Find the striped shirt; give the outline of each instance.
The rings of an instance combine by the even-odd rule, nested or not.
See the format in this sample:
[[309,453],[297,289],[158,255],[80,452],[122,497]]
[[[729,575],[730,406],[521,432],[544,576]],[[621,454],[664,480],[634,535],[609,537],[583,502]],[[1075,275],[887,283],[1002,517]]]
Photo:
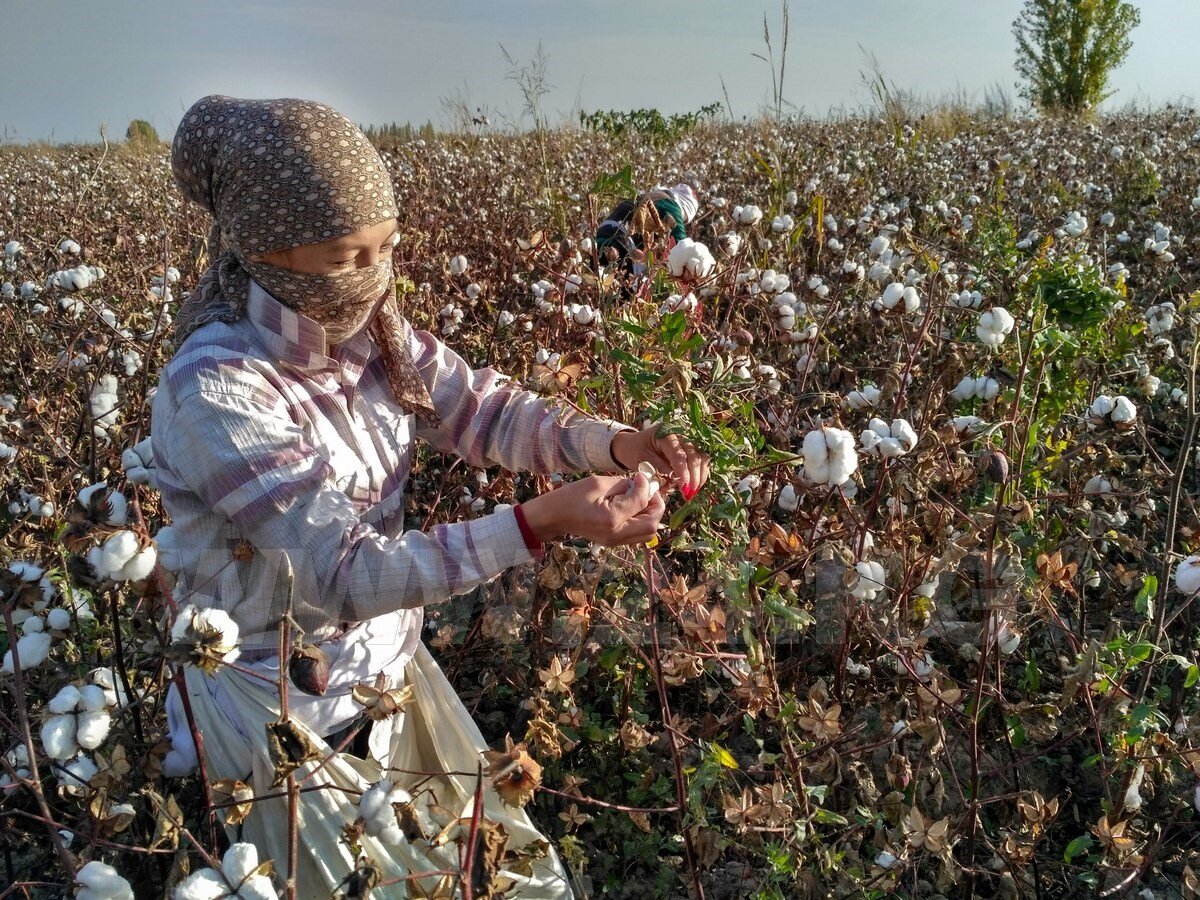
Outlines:
[[518,389],[492,368],[474,369],[430,333],[403,325],[412,354],[442,421],[436,429],[418,423],[392,397],[376,346],[365,331],[331,348],[320,324],[282,305],[252,281],[245,315],[235,323],[210,323],[190,334],[161,373],[151,415],[154,449],[163,506],[171,518],[180,561],[176,599],[223,609],[236,619],[246,648],[273,648],[290,589],[295,619],[311,640],[329,639],[350,624],[403,609],[403,628],[420,630],[423,606],[471,589],[532,557],[512,508],[422,531],[404,529],[405,490],[412,463],[414,437],[422,438],[439,451],[455,453],[470,464],[536,472],[617,471],[610,450],[613,434],[629,427],[561,411],[539,395]]

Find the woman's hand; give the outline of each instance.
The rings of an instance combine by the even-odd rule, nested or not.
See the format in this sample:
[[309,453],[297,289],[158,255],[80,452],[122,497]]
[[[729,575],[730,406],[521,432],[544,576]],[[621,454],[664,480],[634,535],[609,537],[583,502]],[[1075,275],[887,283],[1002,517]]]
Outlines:
[[645,543],[654,537],[666,506],[659,491],[652,491],[649,480],[643,475],[637,474],[632,477],[594,475],[568,484],[521,504],[528,526],[539,540],[550,541],[565,535],[577,536],[603,546],[614,546]]
[[673,434],[658,436],[658,426],[651,426],[640,431],[632,432],[619,432],[613,437],[611,453],[615,461],[632,471],[642,462],[648,462],[658,471],[672,473],[676,479],[684,500],[691,500],[709,478],[709,457],[679,435]]

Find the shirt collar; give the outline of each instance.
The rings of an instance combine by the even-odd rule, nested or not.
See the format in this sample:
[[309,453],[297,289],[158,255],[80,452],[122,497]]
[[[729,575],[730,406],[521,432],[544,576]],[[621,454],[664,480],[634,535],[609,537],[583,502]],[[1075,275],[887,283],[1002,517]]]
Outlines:
[[305,373],[313,373],[331,370],[339,381],[354,384],[376,350],[365,328],[353,337],[335,347],[332,357],[324,327],[312,319],[282,304],[251,278],[247,299],[247,315],[268,351],[281,362]]

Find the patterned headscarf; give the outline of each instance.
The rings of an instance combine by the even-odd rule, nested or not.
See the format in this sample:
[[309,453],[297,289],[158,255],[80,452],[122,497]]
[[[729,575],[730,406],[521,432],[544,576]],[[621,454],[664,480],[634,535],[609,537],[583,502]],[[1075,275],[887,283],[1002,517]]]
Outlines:
[[235,322],[244,315],[251,276],[280,302],[322,324],[331,338],[349,336],[375,311],[369,327],[382,356],[387,379],[399,403],[435,426],[439,420],[404,338],[393,290],[391,258],[378,265],[332,275],[311,275],[252,261],[250,257],[341,237],[398,215],[391,178],[379,155],[361,130],[338,112],[317,102],[292,99],[244,100],[214,95],[199,99],[184,115],[172,146],[172,172],[184,196],[206,209],[215,218],[208,242],[213,261],[175,319],[176,342],[180,345],[193,330],[212,321]]

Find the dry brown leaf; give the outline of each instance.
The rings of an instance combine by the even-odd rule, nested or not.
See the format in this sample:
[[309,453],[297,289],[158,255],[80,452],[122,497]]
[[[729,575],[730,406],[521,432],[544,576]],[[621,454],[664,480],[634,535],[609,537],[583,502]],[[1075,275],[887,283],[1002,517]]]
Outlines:
[[214,803],[218,805],[231,804],[224,808],[225,825],[230,826],[240,825],[251,812],[254,798],[254,791],[249,785],[239,779],[227,778],[212,783],[212,795]]

